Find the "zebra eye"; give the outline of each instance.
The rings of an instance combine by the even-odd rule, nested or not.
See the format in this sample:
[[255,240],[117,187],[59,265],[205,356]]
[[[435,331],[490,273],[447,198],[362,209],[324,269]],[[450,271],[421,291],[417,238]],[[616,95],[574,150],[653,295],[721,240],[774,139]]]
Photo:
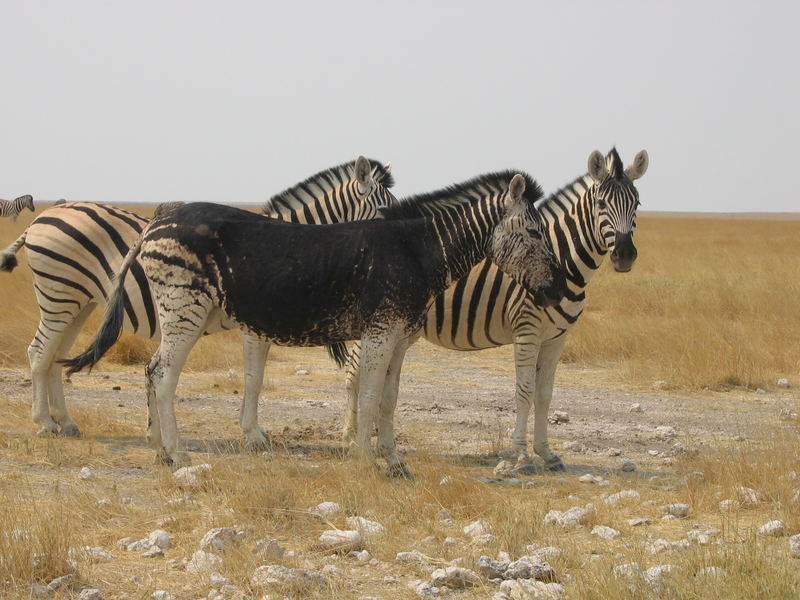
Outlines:
[[542,237],[541,233],[538,229],[530,227],[528,227],[527,230],[528,234],[535,239],[542,239]]
[[601,199],[599,200],[598,201],[598,205],[601,210],[605,210],[607,207],[607,205],[605,201]]

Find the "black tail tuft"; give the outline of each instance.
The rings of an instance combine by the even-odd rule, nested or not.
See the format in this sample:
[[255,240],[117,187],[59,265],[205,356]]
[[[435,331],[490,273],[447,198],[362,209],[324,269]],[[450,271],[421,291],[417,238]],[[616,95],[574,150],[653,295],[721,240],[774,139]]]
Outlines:
[[336,362],[338,367],[341,368],[345,366],[347,362],[349,354],[347,347],[344,343],[335,343],[327,346],[327,350],[330,358]]
[[11,272],[18,265],[18,261],[15,254],[11,252],[2,252],[0,255],[0,271],[4,271]]

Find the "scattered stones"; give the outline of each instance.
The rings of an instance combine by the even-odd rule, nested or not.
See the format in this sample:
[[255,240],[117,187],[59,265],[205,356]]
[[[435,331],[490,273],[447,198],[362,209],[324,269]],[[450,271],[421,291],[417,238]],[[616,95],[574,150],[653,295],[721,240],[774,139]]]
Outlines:
[[416,550],[406,552],[399,552],[396,556],[396,562],[404,563],[419,564],[424,566],[436,562],[436,559],[430,557]]
[[474,566],[479,573],[488,579],[502,578],[510,563],[509,561],[502,561],[492,560],[491,557],[483,555],[477,560]]
[[153,531],[148,535],[147,540],[150,546],[157,546],[162,549],[167,549],[170,545],[170,537],[168,533],[163,530],[159,529]]
[[680,540],[672,542],[664,539],[657,539],[653,542],[650,543],[644,542],[649,548],[650,553],[654,555],[666,552],[681,551],[686,549],[690,546],[690,542],[687,540]]
[[602,486],[607,483],[603,477],[590,474],[584,474],[578,478],[578,481],[582,483],[586,483],[598,485]]
[[421,598],[433,597],[439,594],[439,589],[433,586],[428,582],[420,580],[414,580],[409,583],[408,586],[415,594]]
[[325,530],[320,536],[319,541],[323,548],[337,552],[347,552],[361,549],[363,545],[363,539],[361,533],[356,530]]
[[192,556],[186,566],[186,570],[191,573],[200,574],[207,572],[212,572],[221,568],[223,563],[222,558],[214,554],[200,550],[197,550]]
[[216,571],[210,575],[209,582],[212,588],[218,589],[225,585],[229,585],[229,580]]
[[154,545],[149,548],[149,549],[142,553],[142,556],[146,558],[159,558],[164,556],[163,549],[158,546]]
[[739,486],[737,489],[737,493],[739,498],[743,505],[750,505],[757,504],[760,498],[759,493],[755,490],[751,488],[744,486]]
[[468,536],[473,538],[482,535],[486,534],[491,532],[491,526],[487,521],[483,520],[479,520],[471,523],[463,528],[463,533]]
[[311,511],[325,519],[331,519],[337,517],[342,511],[341,506],[335,502],[327,501],[319,504]]
[[699,529],[694,529],[687,532],[687,538],[691,541],[699,545],[707,545],[711,543],[713,539],[721,534],[720,529],[711,528],[703,530]]
[[720,502],[719,505],[720,510],[724,512],[734,510],[739,507],[739,501],[732,499],[725,499]]
[[628,519],[626,522],[629,526],[634,527],[645,525],[649,525],[651,522],[650,518],[638,517],[636,518]]
[[448,566],[448,567],[437,569],[431,574],[431,584],[435,587],[447,587],[451,589],[463,589],[480,583],[480,578],[478,574],[471,570],[461,567]]
[[545,515],[544,522],[545,525],[554,524],[564,528],[575,527],[581,524],[584,519],[591,513],[591,510],[583,507],[574,507],[565,511],[551,510]]
[[786,378],[779,378],[776,383],[777,387],[788,388],[790,387],[790,381]]
[[295,375],[298,376],[307,376],[311,373],[306,369],[298,369],[295,371]]
[[552,424],[566,423],[570,422],[570,417],[568,413],[564,411],[553,411],[551,415],[548,417],[548,421]]
[[781,537],[786,535],[785,526],[782,520],[773,520],[761,526],[758,532],[760,536],[777,537]]
[[612,572],[615,577],[626,578],[630,579],[642,574],[641,566],[637,563],[633,562],[631,563],[627,563],[614,566]]
[[475,536],[471,540],[471,545],[476,547],[480,547],[488,545],[494,542],[497,538],[492,534],[487,533]]
[[702,569],[695,574],[696,577],[711,578],[719,578],[723,577],[728,574],[723,568],[716,566],[707,566]]
[[358,562],[363,563],[367,563],[373,558],[367,550],[363,550],[361,551],[353,551],[348,554],[355,558]]
[[630,490],[624,490],[610,495],[604,499],[604,503],[612,506],[617,504],[625,500],[631,500],[638,501],[641,497],[638,491],[628,489]]
[[70,549],[68,553],[69,557],[73,560],[78,560],[86,562],[90,564],[97,564],[113,561],[113,556],[102,548],[98,547],[83,546],[83,547]]
[[231,547],[238,544],[246,535],[245,531],[231,527],[222,527],[220,528],[213,528],[206,533],[201,540],[199,546],[201,550],[218,552],[222,552]]
[[184,467],[176,470],[173,474],[173,478],[178,486],[191,488],[201,486],[207,479],[210,474],[212,468],[210,464],[205,463],[199,465]]
[[675,427],[669,426],[657,426],[654,431],[654,437],[662,439],[668,439],[673,438],[677,436],[677,431]]
[[266,538],[261,540],[256,541],[253,553],[257,558],[263,561],[272,561],[279,560],[284,556],[285,550],[284,548],[280,546],[276,539],[272,538]]
[[779,415],[780,420],[795,420],[798,418],[798,414],[794,411],[788,408],[781,408]]
[[789,544],[790,556],[794,558],[800,558],[800,534],[790,536],[789,540]]
[[443,545],[450,546],[455,546],[460,544],[459,540],[450,536],[447,536],[443,541]]
[[541,561],[539,557],[535,556],[523,556],[511,563],[503,574],[503,579],[534,579],[549,582],[555,580],[555,572],[549,563]]
[[636,465],[633,461],[629,460],[623,460],[620,466],[621,471],[626,472],[632,472],[636,470]]
[[562,444],[562,450],[578,453],[583,453],[586,449],[584,445],[579,442],[575,441],[567,441]]
[[662,506],[662,513],[665,515],[669,515],[673,516],[677,518],[687,518],[691,510],[691,506],[687,504],[679,503],[675,503]]
[[609,456],[613,457],[620,456],[621,454],[621,450],[617,448],[613,447],[607,449],[606,454]]
[[78,475],[79,479],[84,480],[93,480],[97,477],[95,472],[88,466],[83,466]]
[[152,600],[176,600],[175,596],[167,591],[163,590],[155,590],[151,595]]
[[548,559],[559,557],[563,552],[563,550],[557,547],[550,546],[544,547],[539,547],[536,545],[528,545],[526,548],[532,558],[542,562],[544,562]]
[[493,474],[498,477],[512,477],[515,469],[515,465],[509,461],[505,460],[501,460],[496,466],[493,470]]
[[563,586],[558,583],[544,583],[540,581],[524,580],[511,580],[502,582],[500,586],[500,591],[494,596],[493,600],[561,600],[565,595],[565,591]]
[[369,520],[363,517],[348,517],[345,521],[346,526],[359,531],[364,538],[369,539],[382,537],[386,535],[386,530],[384,526],[377,522]]
[[658,588],[665,576],[676,571],[679,567],[669,564],[665,564],[663,565],[655,566],[648,569],[643,573],[644,580],[653,587]]
[[271,585],[285,585],[294,587],[295,589],[302,588],[308,588],[313,586],[320,587],[325,585],[327,580],[324,575],[316,571],[309,569],[288,568],[281,565],[266,565],[258,567],[255,571],[251,579],[251,586],[258,588]]
[[101,590],[97,588],[84,588],[80,593],[79,600],[104,600],[104,596]]
[[597,525],[592,528],[590,533],[599,537],[603,539],[609,540],[617,538],[620,534],[619,531],[610,527],[601,525]]
[[629,408],[629,412],[635,413],[642,412],[643,412],[642,404],[638,403],[633,403]]
[[127,550],[129,545],[135,542],[134,538],[130,537],[125,537],[120,539],[116,543],[117,547],[122,550]]

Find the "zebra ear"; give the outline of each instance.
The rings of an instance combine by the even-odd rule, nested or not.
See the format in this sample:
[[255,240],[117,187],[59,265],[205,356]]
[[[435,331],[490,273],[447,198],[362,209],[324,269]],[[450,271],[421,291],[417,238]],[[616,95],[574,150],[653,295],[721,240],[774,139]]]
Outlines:
[[641,150],[635,157],[633,163],[625,169],[625,173],[628,178],[633,181],[643,176],[647,170],[649,163],[649,157],[646,150]]
[[388,173],[390,173],[392,168],[392,162],[390,161],[384,165],[384,170]]
[[518,173],[512,179],[509,185],[509,194],[514,205],[520,202],[525,191],[526,187],[525,177]]
[[591,177],[598,183],[604,180],[608,176],[608,171],[605,158],[602,153],[595,149],[590,155],[588,161],[588,171]]
[[359,156],[355,164],[355,172],[356,178],[361,185],[366,185],[372,179],[371,166],[368,160],[363,156]]

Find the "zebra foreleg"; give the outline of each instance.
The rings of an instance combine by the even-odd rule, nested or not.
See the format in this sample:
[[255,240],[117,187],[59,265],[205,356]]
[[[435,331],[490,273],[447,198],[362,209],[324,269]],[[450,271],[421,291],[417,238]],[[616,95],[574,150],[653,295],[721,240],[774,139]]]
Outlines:
[[343,440],[346,446],[353,446],[356,442],[358,411],[358,399],[360,380],[360,364],[361,342],[357,341],[351,347],[346,368],[346,373],[345,386],[347,398],[347,408],[345,416],[345,422],[343,430]]
[[552,471],[560,471],[566,469],[560,457],[550,450],[548,440],[548,415],[552,397],[555,373],[565,342],[566,336],[562,336],[540,347],[538,356],[537,365],[536,383],[534,395],[534,433],[533,446],[535,453],[544,460],[546,469]]
[[244,395],[239,416],[239,423],[245,436],[245,445],[247,449],[253,451],[266,450],[269,446],[269,436],[258,426],[258,405],[259,395],[263,385],[265,366],[270,344],[250,335],[242,334],[244,358],[245,382]]
[[411,477],[411,472],[399,457],[397,453],[393,422],[399,389],[400,375],[404,358],[408,348],[412,342],[407,339],[403,339],[396,346],[391,358],[384,383],[383,394],[379,405],[378,428],[378,454],[387,460],[390,476]]
[[536,363],[539,349],[538,340],[531,337],[519,336],[514,339],[514,349],[516,380],[515,400],[516,412],[516,420],[512,440],[512,450],[519,463],[526,463],[530,461],[527,445],[527,424],[534,396],[534,392],[537,382]]

